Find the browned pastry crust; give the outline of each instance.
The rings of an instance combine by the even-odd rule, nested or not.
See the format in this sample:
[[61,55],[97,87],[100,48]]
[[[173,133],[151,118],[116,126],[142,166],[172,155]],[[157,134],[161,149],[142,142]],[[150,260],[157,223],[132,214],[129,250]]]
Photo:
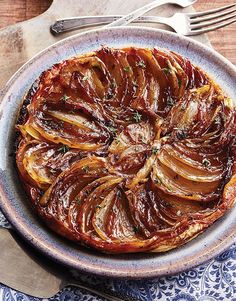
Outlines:
[[231,100],[224,95],[222,91],[202,70],[192,65],[190,61],[175,53],[160,49],[131,48],[115,49],[103,48],[93,53],[69,59],[53,66],[42,74],[39,80],[37,89],[27,95],[22,106],[17,125],[17,130],[19,134],[16,161],[20,177],[36,211],[50,228],[69,239],[108,253],[143,252],[163,252],[179,246],[194,238],[232,207],[236,196],[235,155],[234,137],[235,133],[235,112]]

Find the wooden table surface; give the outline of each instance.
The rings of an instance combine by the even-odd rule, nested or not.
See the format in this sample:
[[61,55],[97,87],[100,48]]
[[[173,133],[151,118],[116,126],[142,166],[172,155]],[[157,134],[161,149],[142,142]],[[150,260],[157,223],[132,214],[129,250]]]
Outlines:
[[[52,2],[52,0],[0,0],[0,28],[22,21],[29,19],[40,14],[48,8]],[[211,42],[214,48],[232,62],[236,65],[236,23],[235,23],[227,27],[208,34]],[[234,3],[234,0],[216,0],[210,1],[202,0],[198,0],[194,6],[197,11],[201,11],[229,4]]]

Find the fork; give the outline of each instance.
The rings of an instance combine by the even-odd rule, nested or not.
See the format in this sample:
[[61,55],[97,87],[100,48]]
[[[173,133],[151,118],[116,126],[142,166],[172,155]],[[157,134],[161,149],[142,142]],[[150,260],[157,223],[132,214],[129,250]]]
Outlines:
[[[146,13],[151,10],[159,6],[166,4],[174,4],[183,8],[187,7],[195,3],[198,0],[155,0],[137,9],[126,15],[116,18],[108,25],[105,27],[118,26],[122,26],[126,25],[130,23],[134,20],[138,18]],[[77,20],[77,18],[68,18],[70,19],[59,20],[54,23],[50,28],[51,33],[55,35],[64,31],[67,31],[76,27],[73,26],[74,20]],[[107,24],[106,21],[105,24]]]
[[[165,24],[169,26],[178,33],[186,36],[190,36],[197,35],[218,29],[226,26],[236,22],[236,3],[228,5],[222,7],[201,12],[189,13],[176,13],[170,17],[144,16],[138,18],[133,22],[144,23],[158,23]],[[106,24],[119,20],[123,16],[114,15],[109,16],[88,16],[71,18],[58,20],[55,24],[51,26],[51,31],[54,35],[62,33],[68,31],[81,28]]]

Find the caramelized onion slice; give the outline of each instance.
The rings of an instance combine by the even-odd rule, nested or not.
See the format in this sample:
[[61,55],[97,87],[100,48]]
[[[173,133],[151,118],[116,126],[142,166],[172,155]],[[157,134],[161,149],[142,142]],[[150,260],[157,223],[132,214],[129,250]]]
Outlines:
[[[75,73],[80,73],[82,77],[82,83],[90,85],[89,89],[93,89],[93,93],[98,92],[98,96],[105,87],[109,85],[109,74],[107,73],[107,69],[103,62],[94,54],[83,56],[83,57],[71,59],[64,62],[60,71],[60,81],[62,85],[66,87],[70,87],[72,78]],[[100,73],[95,71],[100,70]],[[95,86],[94,81],[96,84]]]
[[141,123],[131,124],[125,127],[123,131],[118,135],[116,137],[112,143],[109,148],[109,152],[113,154],[117,154],[121,153],[128,148],[133,145],[151,145],[153,139],[155,134],[154,129],[154,127],[148,122],[139,122]]
[[84,150],[96,150],[103,147],[107,142],[109,138],[109,134],[107,130],[103,127],[93,122],[88,118],[79,115],[75,115],[67,113],[54,111],[55,112],[50,111],[46,113],[41,112],[41,113],[38,112],[36,116],[30,118],[27,123],[27,127],[25,129],[30,135],[31,131],[27,130],[29,129],[35,131],[41,135],[44,139],[53,143],[61,143],[73,148]]
[[92,217],[94,213],[95,208],[102,202],[102,200],[106,198],[114,187],[116,187],[117,184],[121,183],[123,179],[120,177],[115,176],[111,176],[107,181],[99,186],[93,191],[91,193],[86,199],[86,200],[82,206],[80,212],[81,223],[80,227],[81,231],[84,235],[89,232],[94,230],[92,224]]
[[71,162],[79,160],[81,157],[77,150],[73,150],[68,148],[64,145],[49,144],[45,142],[40,142],[36,140],[22,141],[17,153],[17,162],[19,170],[22,176],[25,180],[33,185],[38,187],[44,190],[48,188],[49,186],[56,178],[61,172],[70,167]]
[[159,63],[163,69],[163,73],[165,74],[167,79],[168,79],[173,96],[176,97],[181,98],[183,95],[188,82],[188,78],[186,74],[176,60],[172,57],[170,53],[165,52],[160,49],[158,49],[154,48],[153,54],[156,59]]
[[107,174],[105,159],[93,156],[83,159],[71,166],[71,168],[61,173],[40,199],[39,204],[41,207],[39,214],[44,217],[47,224],[55,231],[71,239],[78,240],[80,239],[78,232],[72,225],[71,220],[71,212],[70,208],[77,202],[77,195],[84,187],[98,178]]
[[114,253],[125,252],[139,252],[146,249],[151,244],[155,241],[155,237],[148,240],[143,240],[136,237],[135,230],[130,219],[125,212],[119,212],[114,211],[119,207],[123,210],[126,208],[125,203],[119,205],[116,198],[119,184],[124,180],[120,177],[114,176],[110,176],[107,180],[91,192],[86,198],[80,208],[77,220],[79,225],[81,238],[87,245],[91,246]]
[[125,195],[118,187],[109,193],[95,210],[93,218],[93,226],[97,234],[104,240],[111,240],[117,243],[127,241],[132,241],[137,240],[135,228],[130,216],[129,212],[127,209],[127,201]]
[[142,123],[133,124],[126,126],[122,132],[115,138],[109,148],[109,156],[112,169],[128,174],[133,174],[137,172],[141,168],[145,162],[146,158],[150,155],[151,151],[151,144],[154,137],[154,130],[153,126],[149,123],[145,122],[140,122]]
[[48,162],[54,156],[56,151],[55,146],[46,145],[44,144],[38,145],[36,144],[25,152],[23,161],[23,165],[25,169],[31,178],[37,183],[38,183],[40,188],[46,187],[50,184],[55,180],[56,174],[60,174],[54,169],[50,169]]
[[174,171],[177,174],[185,178],[186,179],[197,182],[210,182],[214,181],[219,180],[223,177],[224,173],[224,169],[216,170],[211,170],[212,166],[211,165],[208,169],[207,166],[204,169],[204,162],[211,164],[209,160],[206,158],[201,163],[195,162],[195,166],[194,167],[184,163],[180,156],[178,157],[171,156],[171,154],[164,149],[163,149],[158,156],[158,158],[162,164],[163,164]]
[[41,206],[47,206],[47,204],[54,203],[58,204],[59,203],[67,208],[71,202],[81,189],[89,183],[97,178],[107,174],[106,164],[106,160],[102,158],[92,156],[80,160],[80,161],[73,164],[71,168],[61,173],[53,184],[49,188],[42,197],[40,201]]
[[131,213],[132,218],[136,228],[136,232],[140,234],[144,235],[144,237],[149,238],[155,235],[157,231],[163,229],[168,228],[176,222],[169,218],[164,215],[161,209],[162,204],[162,200],[158,196],[157,194],[154,194],[152,190],[143,184],[134,190],[130,190],[126,192],[129,203],[129,209]]
[[173,197],[172,195],[164,193],[162,190],[157,190],[159,191],[154,191],[159,194],[158,195],[159,197],[162,201],[164,206],[162,208],[163,212],[168,216],[173,219],[173,217],[176,221],[177,219],[181,219],[185,216],[191,216],[195,213],[203,211],[208,208],[209,208],[209,204],[199,202],[195,202],[192,200],[190,200],[176,196]]
[[[215,173],[222,172],[224,169],[225,161],[227,160],[226,156],[228,154],[221,150],[220,151],[211,149],[211,153],[209,153],[207,149],[201,148],[199,149],[196,144],[195,147],[190,147],[185,143],[178,142],[171,145],[166,144],[163,149],[171,156],[176,159],[189,166],[203,171],[208,171]],[[208,164],[204,163],[204,159],[208,159]]]
[[135,84],[133,88],[134,92],[133,98],[130,105],[133,109],[137,110],[141,110],[151,115],[155,115],[159,109],[158,102],[162,100],[164,93],[166,89],[166,85],[165,78],[161,69],[158,63],[150,50],[142,49],[137,50],[137,49],[132,48],[129,52],[129,60],[131,61],[135,76],[133,84]]
[[127,59],[127,53],[107,48],[103,48],[96,54],[104,63],[112,79],[109,89],[106,96],[106,102],[116,108],[123,104],[128,104],[126,103],[130,101],[132,88],[131,84],[132,80],[133,72],[131,67]]
[[[203,111],[202,107],[205,104],[206,100],[212,92],[211,85],[207,85],[192,91],[187,91],[183,97],[173,106],[163,125],[163,132],[175,131],[179,131],[184,132],[185,136],[189,134],[194,126],[198,121],[199,115],[209,114],[209,112],[206,112],[206,107]],[[206,123],[201,123],[204,120],[199,120],[202,125],[206,126]],[[207,129],[209,127],[207,124]],[[202,118],[205,116],[201,116]]]
[[75,229],[77,233],[80,233],[80,229],[81,221],[79,217],[80,211],[82,206],[86,200],[89,195],[98,187],[107,182],[113,178],[113,176],[109,175],[105,176],[104,176],[92,181],[85,186],[85,187],[80,190],[71,203],[68,214],[68,221],[73,229]]
[[215,197],[214,193],[219,186],[220,182],[219,180],[214,181],[210,182],[195,182],[188,180],[177,174],[172,170],[163,165],[160,161],[156,160],[152,172],[151,177],[153,181],[158,188],[162,190],[166,193],[171,195],[175,195],[183,198],[190,199],[198,201],[203,201]]
[[139,184],[147,182],[148,180],[149,175],[152,169],[152,167],[156,159],[157,155],[161,148],[162,143],[167,139],[165,138],[160,138],[161,133],[161,129],[162,119],[157,117],[154,127],[155,136],[153,141],[152,144],[152,151],[150,157],[148,157],[144,165],[130,181],[128,181],[127,187],[131,190],[133,189]]

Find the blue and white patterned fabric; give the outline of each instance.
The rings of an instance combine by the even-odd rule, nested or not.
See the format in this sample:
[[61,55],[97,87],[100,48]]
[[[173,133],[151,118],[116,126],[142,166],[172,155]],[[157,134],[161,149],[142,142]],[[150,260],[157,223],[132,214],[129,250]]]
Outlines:
[[[102,287],[110,291],[114,291],[121,295],[136,299],[142,301],[154,301],[158,300],[165,301],[236,301],[236,243],[225,252],[209,262],[174,276],[163,277],[152,280],[135,281],[107,280],[92,276],[83,276],[79,273],[81,280],[90,284],[90,286],[98,289]],[[105,301],[103,299],[93,296],[82,290],[72,287],[65,288],[55,296],[49,299],[38,299],[13,290],[12,289],[0,284],[0,301],[48,301]],[[7,227],[11,227],[1,212],[0,211],[0,226]],[[74,276],[77,276],[74,270]]]

